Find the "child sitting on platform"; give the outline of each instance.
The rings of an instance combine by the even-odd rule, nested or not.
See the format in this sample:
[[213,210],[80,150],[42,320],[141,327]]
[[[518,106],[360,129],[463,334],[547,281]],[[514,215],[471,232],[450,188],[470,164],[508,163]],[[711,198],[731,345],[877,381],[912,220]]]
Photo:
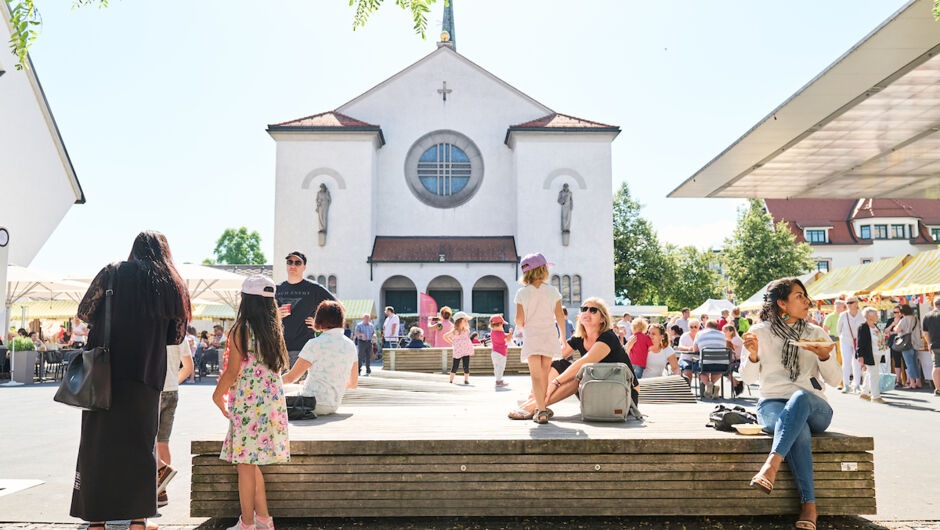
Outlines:
[[443,335],[443,339],[453,345],[453,364],[450,373],[450,383],[453,383],[458,365],[462,362],[463,366],[464,384],[469,386],[469,366],[470,356],[474,355],[473,345],[470,338],[469,327],[469,315],[463,311],[459,311],[454,316],[454,324],[452,329]]
[[[275,303],[275,285],[272,280],[260,275],[247,277],[242,286],[242,298],[235,323],[230,332],[230,360],[220,377],[212,398],[229,422],[228,432],[219,458],[237,465],[241,513],[238,523],[228,530],[245,530],[257,528],[274,528],[267,506],[264,479],[258,465],[285,463],[290,462],[286,403],[280,374],[288,365],[288,356]],[[235,388],[226,407],[224,397],[234,384]]]

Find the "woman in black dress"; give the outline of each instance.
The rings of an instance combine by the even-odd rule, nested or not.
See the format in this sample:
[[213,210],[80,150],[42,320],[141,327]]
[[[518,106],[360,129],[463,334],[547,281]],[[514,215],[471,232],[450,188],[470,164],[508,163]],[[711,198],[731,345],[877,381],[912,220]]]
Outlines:
[[154,452],[160,398],[167,368],[166,345],[182,343],[191,313],[190,299],[184,283],[173,265],[166,239],[160,232],[146,231],[136,236],[128,261],[112,264],[99,271],[78,308],[78,317],[90,324],[88,348],[102,344],[105,313],[105,294],[110,274],[114,274],[112,305],[110,356],[112,375],[112,403],[109,411],[83,411],[80,443],[70,512],[72,516],[91,522],[89,529],[103,529],[108,520],[132,520],[130,530],[146,530],[146,518],[156,514],[156,463]]

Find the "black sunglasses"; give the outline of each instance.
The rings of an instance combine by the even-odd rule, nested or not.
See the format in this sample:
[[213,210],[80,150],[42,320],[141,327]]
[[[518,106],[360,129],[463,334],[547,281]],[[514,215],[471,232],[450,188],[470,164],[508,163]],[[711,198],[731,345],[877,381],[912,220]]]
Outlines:
[[286,264],[289,265],[301,266],[303,265],[303,261],[299,260],[286,260]]
[[582,306],[581,308],[580,306],[580,312],[584,313],[589,312],[593,314],[597,314],[599,312],[599,308],[595,307]]

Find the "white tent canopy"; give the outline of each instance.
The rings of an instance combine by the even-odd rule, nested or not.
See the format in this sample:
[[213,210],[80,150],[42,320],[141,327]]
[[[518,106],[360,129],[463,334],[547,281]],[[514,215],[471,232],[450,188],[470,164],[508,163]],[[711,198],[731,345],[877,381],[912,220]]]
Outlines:
[[179,273],[186,284],[192,298],[198,298],[213,303],[223,303],[236,310],[240,300],[240,289],[246,277],[242,275],[219,269],[195,264],[186,263],[176,267]]
[[612,316],[621,316],[625,314],[629,314],[633,317],[640,316],[648,317],[649,316],[658,316],[667,312],[668,307],[664,305],[660,306],[654,305],[636,305],[624,306],[618,305],[609,308]]
[[[774,280],[766,284],[760,289],[747,299],[737,305],[743,311],[751,311],[759,309],[763,304],[764,300],[764,296],[769,286]],[[826,273],[815,271],[798,277],[807,288]]]
[[691,310],[691,316],[697,317],[703,314],[707,314],[711,317],[718,317],[721,315],[721,311],[726,310],[730,311],[735,307],[730,301],[723,299],[709,299],[697,308]]
[[52,300],[64,297],[77,301],[87,289],[87,284],[79,281],[65,280],[51,274],[15,265],[8,265],[6,276],[6,296],[4,302],[4,315],[3,330],[7,329],[9,325],[11,307],[14,303],[27,298]]

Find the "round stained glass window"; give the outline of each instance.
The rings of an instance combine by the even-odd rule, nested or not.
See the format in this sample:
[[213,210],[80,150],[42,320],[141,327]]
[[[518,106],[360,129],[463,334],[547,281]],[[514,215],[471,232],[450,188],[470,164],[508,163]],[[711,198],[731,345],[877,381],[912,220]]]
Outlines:
[[458,206],[471,198],[479,186],[483,173],[483,164],[479,150],[474,143],[462,134],[452,131],[435,131],[420,138],[410,149],[405,164],[406,181],[413,192],[421,201],[434,207],[447,208]]

